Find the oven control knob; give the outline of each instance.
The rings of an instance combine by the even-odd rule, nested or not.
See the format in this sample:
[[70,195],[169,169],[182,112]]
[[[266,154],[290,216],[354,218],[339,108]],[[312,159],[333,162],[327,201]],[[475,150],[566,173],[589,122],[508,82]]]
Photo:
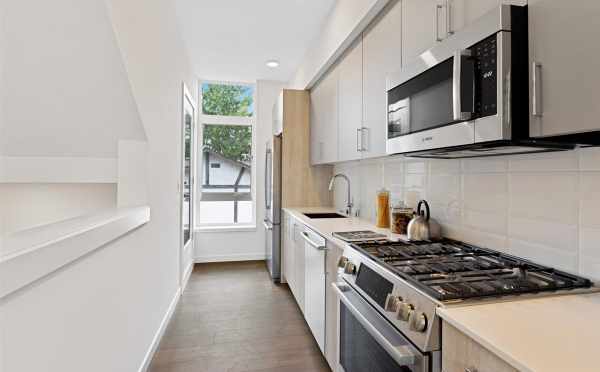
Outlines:
[[385,306],[385,311],[390,312],[396,312],[402,300],[401,296],[396,296],[389,293],[386,299]]
[[345,274],[354,275],[356,274],[356,266],[351,262],[346,262],[344,269],[344,272]]
[[400,320],[404,321],[408,321],[410,317],[414,310],[414,306],[411,304],[405,302],[401,302],[398,307],[397,314],[397,318]]
[[338,267],[343,268],[344,268],[348,261],[348,258],[344,256],[341,256],[339,259],[338,263]]
[[422,312],[413,312],[410,317],[409,324],[410,329],[417,332],[425,332],[425,329],[426,331],[428,325],[428,321],[426,315]]

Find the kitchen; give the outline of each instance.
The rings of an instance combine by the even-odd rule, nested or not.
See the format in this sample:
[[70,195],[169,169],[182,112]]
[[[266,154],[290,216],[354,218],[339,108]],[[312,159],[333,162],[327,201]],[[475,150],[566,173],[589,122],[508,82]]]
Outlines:
[[[600,75],[592,72],[600,57],[593,46],[600,10],[595,1],[533,0],[396,0],[300,2],[242,5],[233,0],[222,4],[160,1],[141,12],[138,1],[89,0],[89,13],[73,12],[92,25],[102,17],[103,28],[89,33],[91,44],[106,46],[80,65],[111,61],[111,68],[96,66],[88,71],[50,65],[63,74],[87,76],[91,71],[112,71],[106,87],[97,78],[99,104],[115,108],[113,114],[90,119],[91,140],[71,128],[54,126],[71,136],[51,147],[49,125],[34,136],[15,123],[34,122],[21,99],[39,94],[19,88],[22,82],[42,78],[20,72],[26,56],[57,56],[61,50],[23,49],[57,26],[39,15],[29,22],[49,27],[24,40],[26,5],[10,0],[0,8],[3,29],[0,68],[5,88],[0,112],[4,137],[0,159],[0,201],[3,205],[0,274],[0,371],[339,371],[483,372],[488,371],[599,371],[600,363],[595,353],[600,331],[600,249],[600,192],[600,108],[595,101]],[[61,95],[37,98],[53,124],[63,119]],[[81,26],[65,10],[61,27],[71,31]],[[77,41],[57,32],[57,40],[73,42],[63,56],[74,58]],[[242,25],[232,34],[222,27],[226,14]],[[251,22],[230,13],[236,7],[257,18]],[[288,25],[273,45],[270,27]],[[102,134],[120,131],[101,149]],[[188,56],[192,63],[169,59],[164,55]],[[198,48],[198,35],[214,34]],[[117,118],[115,126],[105,130],[101,125]],[[295,37],[293,52],[282,47]],[[73,295],[84,290],[97,296]],[[40,357],[27,359],[28,349]],[[178,117],[173,127],[163,124]]]

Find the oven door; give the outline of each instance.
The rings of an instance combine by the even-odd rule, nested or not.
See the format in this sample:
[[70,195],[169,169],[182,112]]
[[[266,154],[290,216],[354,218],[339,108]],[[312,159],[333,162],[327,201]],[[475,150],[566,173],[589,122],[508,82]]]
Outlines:
[[416,348],[395,328],[356,292],[349,285],[340,283],[332,283],[333,287],[338,297],[338,325],[337,372],[422,372],[429,371],[429,355],[422,353]]

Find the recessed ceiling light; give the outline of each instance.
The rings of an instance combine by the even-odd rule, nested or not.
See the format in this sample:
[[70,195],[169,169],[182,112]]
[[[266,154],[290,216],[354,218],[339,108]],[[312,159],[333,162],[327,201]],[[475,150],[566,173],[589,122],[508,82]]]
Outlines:
[[278,60],[268,60],[266,63],[267,66],[271,68],[275,68],[279,67],[280,64]]

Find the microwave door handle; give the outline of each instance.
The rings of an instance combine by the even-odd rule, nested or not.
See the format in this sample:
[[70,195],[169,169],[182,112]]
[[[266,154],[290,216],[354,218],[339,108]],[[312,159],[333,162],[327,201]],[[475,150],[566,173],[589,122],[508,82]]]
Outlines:
[[[463,121],[471,119],[472,113],[474,110],[474,98],[475,94],[474,83],[474,71],[468,78],[472,80],[468,87],[472,90],[472,97],[473,102],[469,102],[472,106],[471,111],[464,111],[463,108],[462,96],[463,90],[468,86],[463,84],[465,76],[463,76],[463,61],[472,54],[470,50],[459,50],[454,53],[452,86],[453,98],[453,119],[456,121]],[[474,66],[471,60],[470,64]]]
[[359,310],[357,308],[353,302],[344,292],[343,286],[336,283],[332,283],[332,286],[338,298],[352,314],[355,318],[388,354],[401,366],[410,366],[415,364],[415,354],[406,346],[395,346],[373,323],[369,321],[368,317]]

